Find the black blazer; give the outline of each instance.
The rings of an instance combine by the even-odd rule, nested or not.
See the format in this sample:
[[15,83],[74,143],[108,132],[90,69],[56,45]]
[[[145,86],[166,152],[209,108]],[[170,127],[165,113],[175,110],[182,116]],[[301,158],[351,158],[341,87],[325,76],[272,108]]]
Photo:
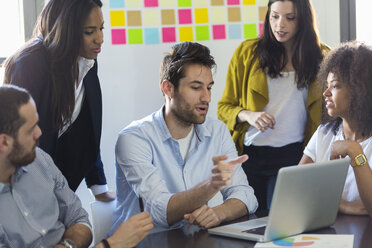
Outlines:
[[100,85],[97,73],[97,61],[87,74],[83,81],[85,88],[85,96],[82,109],[77,119],[68,130],[58,139],[58,130],[54,129],[52,122],[54,113],[51,107],[51,77],[46,48],[40,45],[40,49],[23,55],[16,60],[15,65],[10,78],[10,83],[24,88],[28,90],[32,96],[36,104],[39,116],[39,125],[42,131],[42,135],[40,138],[40,147],[45,151],[50,154],[54,161],[66,178],[71,189],[75,191],[84,177],[85,177],[88,187],[95,184],[102,185],[106,184],[99,148],[100,144],[102,123],[102,98]]

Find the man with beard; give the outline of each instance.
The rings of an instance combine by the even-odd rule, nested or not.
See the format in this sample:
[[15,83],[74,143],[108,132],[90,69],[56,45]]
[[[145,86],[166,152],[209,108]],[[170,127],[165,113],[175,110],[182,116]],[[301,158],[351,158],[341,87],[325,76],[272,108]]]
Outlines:
[[[13,86],[0,86],[0,247],[22,248],[27,247],[89,247],[92,237],[87,212],[82,208],[80,200],[69,187],[66,180],[58,169],[49,155],[36,146],[41,135],[41,131],[38,125],[38,115],[34,101],[26,90]],[[144,213],[134,216],[129,220],[121,225],[112,237],[105,239],[94,247],[133,247],[148,234],[153,225],[148,213]]]
[[[160,87],[165,99],[165,105],[159,110],[141,120],[135,121],[121,131],[116,144],[116,156],[118,207],[115,214],[115,222],[112,227],[111,232],[123,221],[140,211],[138,201],[140,196],[144,201],[144,208],[150,212],[156,231],[164,229],[181,227],[186,223],[198,225],[207,228],[218,225],[222,222],[231,220],[255,211],[257,207],[257,201],[241,167],[241,163],[247,160],[247,155],[238,157],[233,140],[224,124],[219,120],[206,117],[211,99],[211,89],[213,85],[212,69],[216,66],[208,48],[197,43],[185,42],[174,46],[171,52],[164,57],[161,68]],[[223,194],[224,203],[214,207],[208,206],[207,202],[219,192]]]

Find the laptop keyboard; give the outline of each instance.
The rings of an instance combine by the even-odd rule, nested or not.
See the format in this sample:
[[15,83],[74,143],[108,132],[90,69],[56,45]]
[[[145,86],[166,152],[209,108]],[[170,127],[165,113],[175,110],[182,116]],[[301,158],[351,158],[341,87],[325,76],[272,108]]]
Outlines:
[[263,226],[261,227],[255,228],[242,231],[242,232],[256,234],[260,235],[264,235],[266,227],[267,226]]

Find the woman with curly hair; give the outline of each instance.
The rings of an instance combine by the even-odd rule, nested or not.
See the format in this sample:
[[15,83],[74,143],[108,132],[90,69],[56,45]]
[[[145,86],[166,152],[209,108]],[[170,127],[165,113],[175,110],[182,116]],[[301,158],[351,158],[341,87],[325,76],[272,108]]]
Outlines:
[[323,94],[325,101],[322,118],[322,123],[314,134],[304,151],[300,164],[324,161],[347,156],[351,158],[351,166],[348,172],[343,192],[339,210],[344,213],[351,214],[372,214],[372,171],[368,161],[372,159],[372,103],[371,99],[372,95],[372,48],[364,44],[356,42],[351,42],[344,44],[330,53],[321,65],[318,77],[324,88]]
[[218,103],[218,118],[225,122],[233,137],[239,154],[249,154],[249,159],[242,165],[250,185],[254,188],[259,204],[259,209],[267,209],[270,205],[273,190],[278,170],[284,166],[296,164],[300,161],[304,147],[319,124],[321,113],[321,89],[317,87],[315,81],[319,66],[323,56],[329,49],[320,43],[315,22],[314,12],[310,0],[269,0],[268,9],[265,19],[263,37],[242,42],[233,55],[228,70],[225,90],[221,99]]

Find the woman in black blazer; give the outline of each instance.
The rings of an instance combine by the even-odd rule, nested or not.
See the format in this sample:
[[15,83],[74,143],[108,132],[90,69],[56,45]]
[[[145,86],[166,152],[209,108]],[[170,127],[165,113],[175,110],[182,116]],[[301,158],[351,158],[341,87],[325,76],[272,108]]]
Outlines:
[[16,85],[25,88],[30,92],[36,103],[39,115],[39,125],[43,133],[40,139],[40,147],[51,155],[54,161],[67,179],[71,189],[75,191],[84,177],[87,185],[92,191],[97,200],[108,201],[115,199],[115,193],[107,191],[106,181],[100,156],[100,146],[102,119],[102,99],[100,85],[97,73],[97,56],[100,51],[103,40],[103,18],[101,8],[102,4],[100,0],[50,0],[41,13],[34,31],[34,38],[7,60],[5,66],[4,83]]

